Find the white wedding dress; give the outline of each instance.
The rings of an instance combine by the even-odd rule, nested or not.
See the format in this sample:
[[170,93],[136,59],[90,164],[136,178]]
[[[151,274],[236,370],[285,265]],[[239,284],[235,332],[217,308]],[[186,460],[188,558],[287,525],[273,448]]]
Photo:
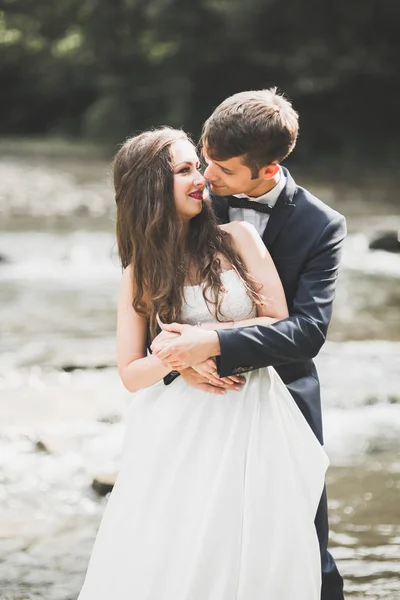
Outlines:
[[[224,395],[214,395],[189,387],[180,377],[167,387],[161,382],[135,394],[127,411],[126,433],[120,473],[108,502],[95,544],[79,600],[320,600],[321,574],[319,546],[314,524],[314,518],[323,488],[328,458],[274,368],[269,367],[246,374],[246,384],[241,392],[229,391]],[[255,311],[237,274],[231,270],[221,273],[226,294],[221,308],[228,321],[255,317]],[[186,286],[185,292],[184,321],[190,323],[212,320],[199,286]]]

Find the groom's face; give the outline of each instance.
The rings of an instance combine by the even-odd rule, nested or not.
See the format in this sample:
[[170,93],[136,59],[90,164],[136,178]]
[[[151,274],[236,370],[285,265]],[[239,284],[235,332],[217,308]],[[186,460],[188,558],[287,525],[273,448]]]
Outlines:
[[256,197],[265,193],[268,189],[270,176],[268,174],[268,167],[261,169],[258,177],[253,179],[251,169],[243,164],[243,157],[234,157],[224,161],[216,161],[210,158],[203,148],[203,155],[207,165],[203,175],[209,182],[211,190],[216,196],[224,196],[242,193],[252,197]]

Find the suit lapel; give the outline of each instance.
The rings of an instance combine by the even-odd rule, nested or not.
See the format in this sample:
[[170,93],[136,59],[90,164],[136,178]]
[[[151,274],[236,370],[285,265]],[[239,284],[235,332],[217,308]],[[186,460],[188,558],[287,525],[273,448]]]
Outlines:
[[212,202],[212,206],[217,217],[219,224],[225,224],[229,222],[229,212],[228,197],[224,196],[217,197],[219,196],[210,195]]
[[282,167],[286,180],[286,184],[281,193],[272,211],[262,238],[267,248],[270,250],[277,236],[288,218],[292,213],[295,208],[295,203],[296,185],[288,170]]

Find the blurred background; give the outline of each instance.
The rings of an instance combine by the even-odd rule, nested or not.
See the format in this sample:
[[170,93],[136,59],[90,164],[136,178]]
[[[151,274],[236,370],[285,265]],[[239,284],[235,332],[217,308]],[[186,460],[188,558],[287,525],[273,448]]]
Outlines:
[[344,577],[348,598],[400,598],[400,329],[399,176],[400,4],[394,0],[278,1],[272,0],[60,0],[0,0],[0,301],[1,305],[0,408],[0,598],[4,600],[75,600],[83,579],[95,535],[118,464],[128,397],[115,370],[115,313],[120,271],[114,241],[114,200],[110,180],[112,156],[118,143],[137,131],[163,124],[185,128],[197,142],[202,122],[225,97],[240,90],[276,86],[289,97],[300,114],[300,137],[293,156],[285,162],[297,181],[346,216],[349,228],[329,339],[317,359],[322,382],[326,446],[332,465],[328,474],[332,552]]

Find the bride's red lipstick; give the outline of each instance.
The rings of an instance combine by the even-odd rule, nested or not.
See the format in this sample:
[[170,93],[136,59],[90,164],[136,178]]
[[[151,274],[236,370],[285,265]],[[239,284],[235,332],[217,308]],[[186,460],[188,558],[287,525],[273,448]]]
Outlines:
[[190,196],[198,200],[203,200],[203,190],[199,191],[197,191],[187,194]]

